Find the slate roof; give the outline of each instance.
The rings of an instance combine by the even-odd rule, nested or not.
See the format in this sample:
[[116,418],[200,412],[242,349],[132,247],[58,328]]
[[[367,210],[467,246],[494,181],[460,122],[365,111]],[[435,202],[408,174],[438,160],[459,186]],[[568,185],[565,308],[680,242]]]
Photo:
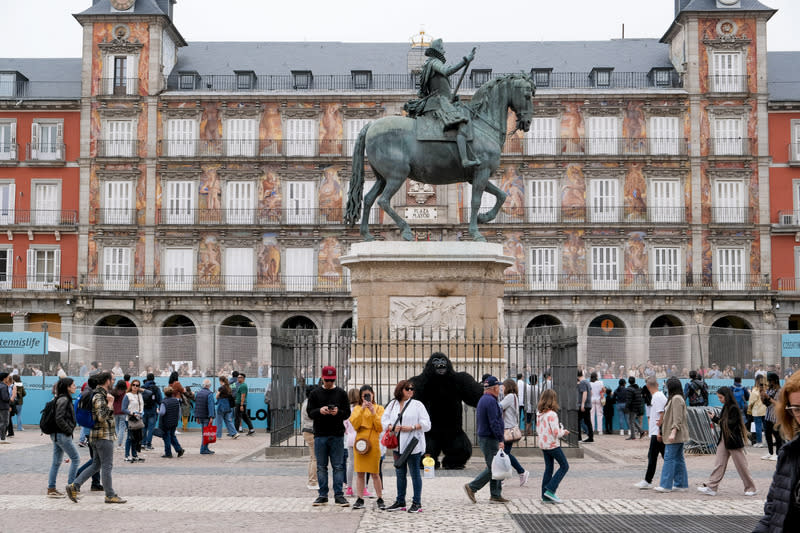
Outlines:
[[[409,43],[282,42],[190,42],[188,46],[180,50],[174,72],[195,71],[201,74],[232,74],[236,70],[252,70],[258,75],[287,75],[293,70],[309,70],[316,74],[349,74],[351,70],[370,70],[376,74],[399,74],[408,72]],[[529,72],[531,68],[551,68],[556,72],[588,72],[597,67],[609,67],[618,72],[648,72],[655,67],[671,67],[668,45],[660,43],[657,39],[616,39],[605,41],[444,43],[448,60],[454,63],[476,46],[478,52],[471,68],[478,69],[490,68],[494,73]]]
[[44,98],[49,99],[79,99],[81,92],[81,70],[82,60],[78,58],[30,58],[16,59],[0,58],[0,72],[18,72],[28,79],[26,90],[22,97],[28,99]]
[[701,12],[712,11],[768,11],[775,12],[775,10],[766,6],[757,0],[741,0],[741,7],[735,8],[718,8],[716,0],[691,0],[687,6],[680,11],[685,12],[690,11],[694,12],[703,11]]
[[787,52],[767,52],[769,101],[774,102],[800,101],[800,52],[791,51]]
[[[144,15],[167,15],[158,5],[154,0],[136,0],[133,10],[133,14]],[[88,9],[77,15],[106,15],[119,13],[118,11],[113,11],[109,0],[100,0]],[[131,12],[120,13],[126,15]]]

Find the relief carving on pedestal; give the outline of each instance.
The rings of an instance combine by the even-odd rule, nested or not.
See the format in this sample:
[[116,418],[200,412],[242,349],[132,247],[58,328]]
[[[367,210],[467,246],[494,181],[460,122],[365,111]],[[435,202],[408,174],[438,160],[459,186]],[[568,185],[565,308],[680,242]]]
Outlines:
[[412,328],[422,328],[426,330],[457,330],[466,328],[466,297],[390,297],[390,305],[389,320],[391,329]]

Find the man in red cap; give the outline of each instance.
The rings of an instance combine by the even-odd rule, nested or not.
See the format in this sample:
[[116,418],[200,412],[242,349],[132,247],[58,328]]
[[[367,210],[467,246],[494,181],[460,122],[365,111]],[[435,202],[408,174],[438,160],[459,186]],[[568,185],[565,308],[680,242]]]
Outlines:
[[314,450],[317,462],[317,474],[319,490],[317,499],[313,502],[314,506],[326,505],[328,501],[328,465],[329,459],[333,470],[333,488],[335,504],[345,507],[350,504],[344,496],[343,487],[345,479],[344,456],[344,421],[350,417],[350,406],[346,392],[335,385],[336,369],[332,366],[325,366],[322,370],[323,386],[313,390],[308,398],[307,413],[313,421],[314,437]]

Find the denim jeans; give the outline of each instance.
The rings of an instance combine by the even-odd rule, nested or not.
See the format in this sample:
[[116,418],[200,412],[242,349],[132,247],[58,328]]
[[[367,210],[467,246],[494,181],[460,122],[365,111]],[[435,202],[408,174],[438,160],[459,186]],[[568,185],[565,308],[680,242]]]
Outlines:
[[[80,476],[85,470],[92,466],[94,454],[93,448],[89,446],[89,451],[90,457],[88,461],[81,465],[77,472],[76,476]],[[99,471],[92,475],[91,487],[101,486],[100,474]]]
[[83,427],[81,426],[80,438],[80,442],[87,442],[87,440],[91,430],[90,428]]
[[637,438],[641,435],[637,435],[637,433],[641,434],[643,432],[639,423],[639,416],[637,412],[629,411],[627,415],[628,417],[628,424],[630,428],[630,438]]
[[16,416],[17,422],[17,428],[19,431],[23,431],[24,429],[22,425],[22,415],[23,405],[17,405],[16,408],[17,412]]
[[[0,410],[0,440],[6,440],[7,433],[8,427],[11,423],[10,416],[10,410],[6,409],[4,410]],[[0,385],[1,386],[5,385]]]
[[674,487],[679,488],[688,488],[688,476],[683,451],[684,447],[684,443],[676,443],[672,444],[666,443],[665,448],[664,463],[662,467],[662,473],[660,482],[660,486],[665,489],[670,490]]
[[204,439],[203,438],[203,433],[202,429],[206,427],[209,423],[210,419],[206,418],[204,419],[196,419],[196,421],[201,427],[201,440],[200,453],[206,453],[210,452],[208,445],[203,443]]
[[421,505],[422,478],[421,475],[420,462],[421,454],[417,453],[409,455],[407,462],[400,468],[395,467],[397,491],[396,501],[402,505],[406,505],[407,477],[407,473],[411,464],[410,473],[412,481],[413,497],[412,502]]
[[762,416],[754,416],[753,418],[755,425],[755,429],[756,443],[762,443],[762,437],[764,417]]
[[229,436],[237,434],[233,421],[233,411],[228,411],[224,413],[222,412],[217,412],[217,437],[221,437],[222,433],[223,425],[227,428]]
[[79,465],[80,458],[77,450],[72,440],[72,436],[60,433],[50,434],[53,445],[53,453],[51,466],[48,481],[48,488],[56,488],[57,475],[65,452],[69,458],[70,463],[67,483],[72,483],[76,477]]
[[488,483],[490,484],[490,496],[493,498],[500,498],[502,489],[501,480],[493,480],[491,474],[491,468],[492,462],[499,449],[499,442],[494,438],[479,437],[479,445],[484,456],[486,467],[482,472],[469,483],[469,487],[473,492],[477,492]]
[[345,481],[344,448],[344,436],[315,436],[314,441],[314,450],[317,461],[317,478],[319,487],[318,494],[321,497],[328,497],[329,488],[328,481],[328,462],[330,461],[333,471],[333,490],[334,496],[344,496],[343,485]]
[[624,410],[624,404],[615,404],[614,408],[615,410],[615,417],[619,422],[619,430],[628,430],[629,426],[627,420],[627,416]]
[[125,440],[125,434],[127,431],[127,415],[123,414],[118,415],[114,415],[115,425],[115,430],[117,435],[117,439],[116,443],[119,447]]
[[164,437],[163,437],[165,448],[165,456],[171,456],[172,452],[171,447],[174,447],[175,451],[179,453],[183,449],[180,445],[177,439],[176,434],[177,426],[169,429],[164,429]]
[[[544,492],[549,491],[555,494],[563,478],[569,470],[569,465],[565,456],[560,446],[555,448],[547,450],[542,450],[545,464],[545,468],[542,479],[542,497],[544,500]],[[554,462],[558,462],[559,468],[553,475],[554,466]]]
[[154,408],[152,409],[145,409],[143,413],[143,420],[145,424],[144,433],[143,444],[151,448],[152,444],[153,431],[155,427],[158,416],[157,412]]
[[116,495],[112,487],[112,482],[111,473],[113,466],[114,441],[102,439],[91,441],[89,444],[94,453],[91,465],[77,476],[73,483],[79,488],[88,479],[99,471],[101,475],[102,483],[106,497],[112,497]]
[[522,474],[526,471],[521,465],[517,459],[511,452],[513,446],[513,442],[507,440],[504,444],[504,451],[509,457],[512,467],[516,470],[518,474]]

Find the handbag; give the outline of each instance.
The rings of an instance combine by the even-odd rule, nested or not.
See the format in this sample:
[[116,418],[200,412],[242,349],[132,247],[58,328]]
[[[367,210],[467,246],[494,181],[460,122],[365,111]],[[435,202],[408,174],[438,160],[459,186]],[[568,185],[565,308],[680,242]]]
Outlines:
[[419,441],[418,437],[413,437],[408,443],[403,453],[394,452],[394,464],[395,468],[403,468],[405,467],[409,457],[412,453]]
[[142,418],[132,415],[128,417],[128,430],[138,430],[144,428],[144,423]]
[[369,453],[371,449],[371,442],[367,439],[362,438],[356,440],[353,447],[356,452],[362,455],[365,455]]
[[203,431],[202,442],[205,445],[215,443],[217,439],[216,435],[217,433],[217,427],[209,422],[209,424],[203,427]]
[[504,442],[516,442],[522,439],[522,433],[519,427],[508,428],[504,429]]
[[160,427],[155,427],[153,430],[153,436],[160,438],[164,438],[165,434],[164,430]]
[[[383,436],[381,440],[381,444],[387,449],[395,449],[399,447],[399,440],[395,431],[386,431]],[[405,411],[410,403],[410,399],[399,414],[395,422],[392,427],[396,428],[402,418],[402,416]]]

